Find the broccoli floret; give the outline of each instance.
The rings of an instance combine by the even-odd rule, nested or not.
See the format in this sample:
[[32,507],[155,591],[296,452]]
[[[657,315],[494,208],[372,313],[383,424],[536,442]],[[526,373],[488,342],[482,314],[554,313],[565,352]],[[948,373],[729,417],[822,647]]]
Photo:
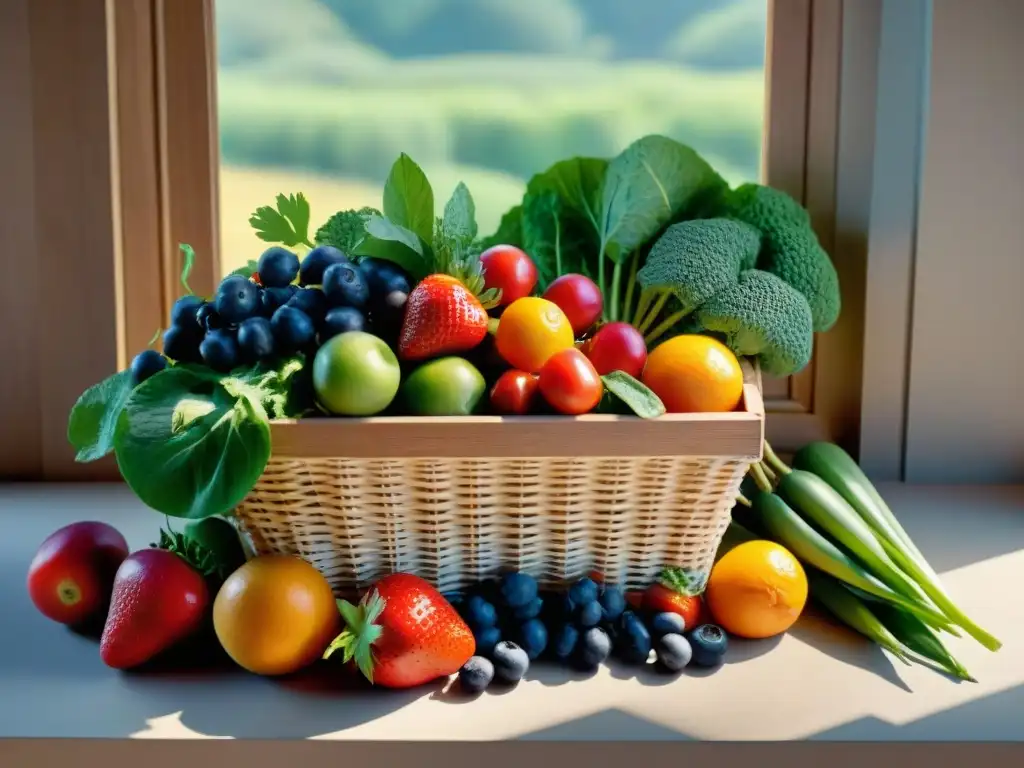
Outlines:
[[753,265],[760,248],[760,233],[753,227],[742,222],[723,218],[713,218],[681,222],[670,226],[651,248],[644,265],[637,273],[636,280],[642,288],[634,325],[645,334],[661,313],[670,298],[674,298],[678,305],[648,336],[649,343],[653,342],[665,331],[671,328],[722,289],[735,283],[742,269]]
[[366,235],[365,223],[372,216],[381,216],[380,211],[371,207],[364,207],[357,210],[343,210],[332,215],[317,231],[314,239],[317,245],[332,245],[350,256]]
[[737,282],[719,292],[697,310],[695,317],[703,329],[717,335],[737,356],[757,356],[763,371],[772,376],[788,376],[800,371],[809,363],[813,349],[813,322],[809,303],[801,293],[780,278],[766,271],[751,269],[741,273]]
[[841,304],[838,276],[830,258],[820,244],[811,226],[809,214],[797,201],[782,191],[756,184],[745,184],[735,190],[729,199],[726,215],[754,226],[762,233],[762,245],[756,266],[778,276],[803,294],[811,308],[815,331],[827,331],[834,325],[839,315]]

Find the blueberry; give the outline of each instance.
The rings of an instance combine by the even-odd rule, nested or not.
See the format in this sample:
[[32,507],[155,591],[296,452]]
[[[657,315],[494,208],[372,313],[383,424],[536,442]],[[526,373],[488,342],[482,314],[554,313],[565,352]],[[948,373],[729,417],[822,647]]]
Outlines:
[[381,296],[394,291],[398,291],[408,294],[412,288],[409,278],[403,270],[395,264],[386,260],[373,258],[364,258],[358,264],[372,295]]
[[601,590],[601,594],[599,600],[603,610],[603,617],[605,621],[614,621],[620,617],[626,606],[626,601],[624,593],[621,588],[611,585],[607,585]]
[[275,341],[280,351],[285,352],[295,352],[303,350],[315,340],[315,327],[311,319],[299,309],[286,305],[276,310],[270,321]]
[[475,694],[484,691],[494,678],[495,668],[491,661],[481,656],[472,656],[459,671],[458,678],[461,688],[467,693]]
[[677,634],[681,634],[686,630],[684,618],[678,614],[670,612],[663,612],[654,616],[650,623],[650,629],[652,636],[657,638],[671,633]]
[[190,331],[179,326],[172,326],[164,332],[162,342],[164,354],[173,361],[186,363],[200,361],[199,346],[201,337],[198,333]]
[[501,641],[494,647],[492,655],[496,676],[502,680],[511,683],[517,682],[524,677],[530,666],[530,660],[525,650],[513,642]]
[[214,301],[214,307],[219,315],[227,324],[238,323],[255,314],[258,308],[259,296],[259,289],[257,285],[248,279],[240,275],[229,275],[219,285]]
[[197,321],[202,331],[213,330],[224,326],[224,322],[217,313],[212,304],[208,303],[204,303],[198,310],[196,314]]
[[584,604],[580,606],[577,612],[577,621],[581,627],[587,628],[596,626],[602,620],[603,614],[603,610],[600,603],[596,600]]
[[254,363],[272,357],[275,350],[275,341],[270,321],[263,317],[253,317],[242,322],[238,329],[237,338],[240,355],[245,362]]
[[529,603],[525,605],[516,607],[512,611],[513,618],[519,621],[524,621],[537,618],[541,613],[545,601],[540,597],[537,597]]
[[529,605],[538,595],[538,582],[528,574],[520,572],[504,573],[500,583],[501,598],[505,605],[513,608]]
[[363,331],[366,327],[365,318],[361,311],[353,307],[334,307],[326,312],[321,328],[320,335],[321,343],[336,335],[351,331]]
[[311,250],[303,259],[299,271],[299,281],[302,286],[318,285],[322,283],[325,269],[329,266],[336,263],[347,263],[348,259],[342,251],[332,246],[320,245]]
[[482,630],[475,636],[477,653],[487,656],[491,656],[496,646],[501,640],[501,632],[499,628],[493,626]]
[[217,329],[206,334],[199,347],[200,354],[204,363],[216,371],[225,373],[236,367],[239,361],[239,349],[234,334],[224,329]]
[[319,326],[323,322],[327,307],[327,299],[320,288],[301,288],[296,291],[287,302],[288,305],[301,310],[313,320],[314,324]]
[[296,294],[299,289],[296,285],[290,285],[285,287],[273,287],[265,288],[260,291],[260,314],[266,317],[271,317],[276,310],[289,302],[292,297]]
[[624,661],[638,664],[645,663],[649,657],[652,646],[651,635],[638,616],[631,611],[625,611],[620,619],[621,631],[618,637],[618,649]]
[[296,254],[280,246],[273,246],[264,251],[259,258],[257,270],[261,284],[266,287],[284,287],[293,282],[299,273],[299,261]]
[[198,332],[200,328],[197,318],[197,312],[207,303],[201,298],[194,295],[186,295],[176,300],[171,310],[170,316],[171,324],[189,330]]
[[404,318],[404,312],[408,297],[408,293],[400,291],[392,291],[379,300],[375,301],[371,310],[372,318],[372,323],[376,332],[384,338],[397,336]]
[[131,380],[133,385],[137,385],[164,369],[167,364],[166,358],[159,352],[153,349],[147,349],[137,355],[133,360],[130,367]]
[[442,593],[442,597],[454,607],[459,608],[461,607],[465,600],[465,595],[457,591],[447,592]]
[[322,288],[330,306],[349,306],[361,309],[366,305],[369,297],[369,290],[359,269],[349,263],[337,263],[328,266],[324,273]]
[[589,628],[582,636],[579,645],[579,659],[584,666],[595,667],[604,662],[611,654],[612,644],[610,637],[604,630],[598,627]]
[[518,644],[525,650],[530,660],[535,660],[544,652],[548,643],[548,634],[545,625],[539,619],[532,619],[522,624],[517,633]]
[[717,666],[723,659],[728,647],[728,641],[726,633],[719,626],[712,624],[704,624],[699,626],[690,633],[688,639],[692,649],[692,662],[699,666],[708,667]]
[[598,600],[599,592],[597,584],[591,579],[585,577],[575,582],[570,588],[568,594],[570,598],[575,605],[580,606]]
[[668,633],[659,638],[656,644],[657,661],[668,670],[675,672],[680,671],[688,665],[693,657],[693,648],[683,635],[675,633]]
[[478,595],[470,597],[466,602],[464,609],[464,616],[466,621],[474,631],[494,627],[497,623],[497,613],[493,605]]
[[576,627],[571,624],[564,624],[558,628],[551,639],[553,653],[558,658],[563,660],[570,657],[576,649],[580,635]]

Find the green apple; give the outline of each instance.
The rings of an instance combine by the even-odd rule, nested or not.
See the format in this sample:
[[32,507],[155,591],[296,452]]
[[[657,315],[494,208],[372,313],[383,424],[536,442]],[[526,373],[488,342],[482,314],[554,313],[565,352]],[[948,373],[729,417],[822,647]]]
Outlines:
[[313,361],[312,380],[317,399],[322,407],[331,414],[345,416],[373,416],[388,407],[398,392],[401,379],[400,365],[393,351],[382,339],[363,331],[349,331],[333,337],[320,347]]
[[486,382],[479,370],[466,360],[458,357],[444,357],[423,364],[408,376],[402,387],[403,402],[411,414],[421,416],[458,416],[474,414],[485,393]]

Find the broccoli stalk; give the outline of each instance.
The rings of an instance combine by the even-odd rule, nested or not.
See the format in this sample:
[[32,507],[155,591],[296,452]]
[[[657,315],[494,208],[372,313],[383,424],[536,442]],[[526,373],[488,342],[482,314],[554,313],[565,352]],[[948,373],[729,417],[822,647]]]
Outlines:
[[[661,336],[723,289],[735,284],[744,265],[752,263],[760,248],[760,235],[756,229],[739,221],[719,218],[688,221],[671,225],[652,247],[645,264],[637,273],[636,280],[641,287],[638,306],[632,323],[644,336],[648,347],[652,346]],[[678,306],[656,326],[651,329],[671,299]]]
[[762,270],[750,269],[742,272],[735,284],[724,288],[713,296],[696,311],[695,318],[701,328],[718,336],[738,356],[757,357],[763,372],[773,376],[788,376],[800,371],[809,363],[813,349],[813,321],[810,305],[802,294],[779,277]]

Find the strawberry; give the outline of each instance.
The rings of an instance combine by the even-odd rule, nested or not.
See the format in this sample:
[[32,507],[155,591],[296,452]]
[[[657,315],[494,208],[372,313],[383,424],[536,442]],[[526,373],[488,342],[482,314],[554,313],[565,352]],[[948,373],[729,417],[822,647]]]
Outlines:
[[478,298],[458,280],[450,275],[434,274],[421,281],[409,294],[399,339],[398,352],[403,360],[420,360],[441,355],[468,351],[481,343],[487,334],[489,315]]
[[149,548],[132,553],[120,566],[115,576],[110,607],[101,638],[100,655],[105,664],[113,668],[122,669],[138,666],[187,637],[202,625],[209,603],[209,592],[204,575],[178,554],[165,549]]
[[341,650],[345,664],[353,660],[369,682],[391,688],[411,688],[455,673],[475,654],[476,646],[472,632],[450,603],[431,585],[420,577],[405,573],[396,573],[380,579],[363,597],[358,606],[339,599],[339,609],[347,627],[325,650],[324,659]]
[[658,581],[647,588],[643,594],[642,608],[652,614],[667,612],[676,613],[683,618],[688,629],[692,629],[699,624],[702,612],[702,601],[700,595],[706,579],[696,579],[690,574],[678,568],[665,568]]

